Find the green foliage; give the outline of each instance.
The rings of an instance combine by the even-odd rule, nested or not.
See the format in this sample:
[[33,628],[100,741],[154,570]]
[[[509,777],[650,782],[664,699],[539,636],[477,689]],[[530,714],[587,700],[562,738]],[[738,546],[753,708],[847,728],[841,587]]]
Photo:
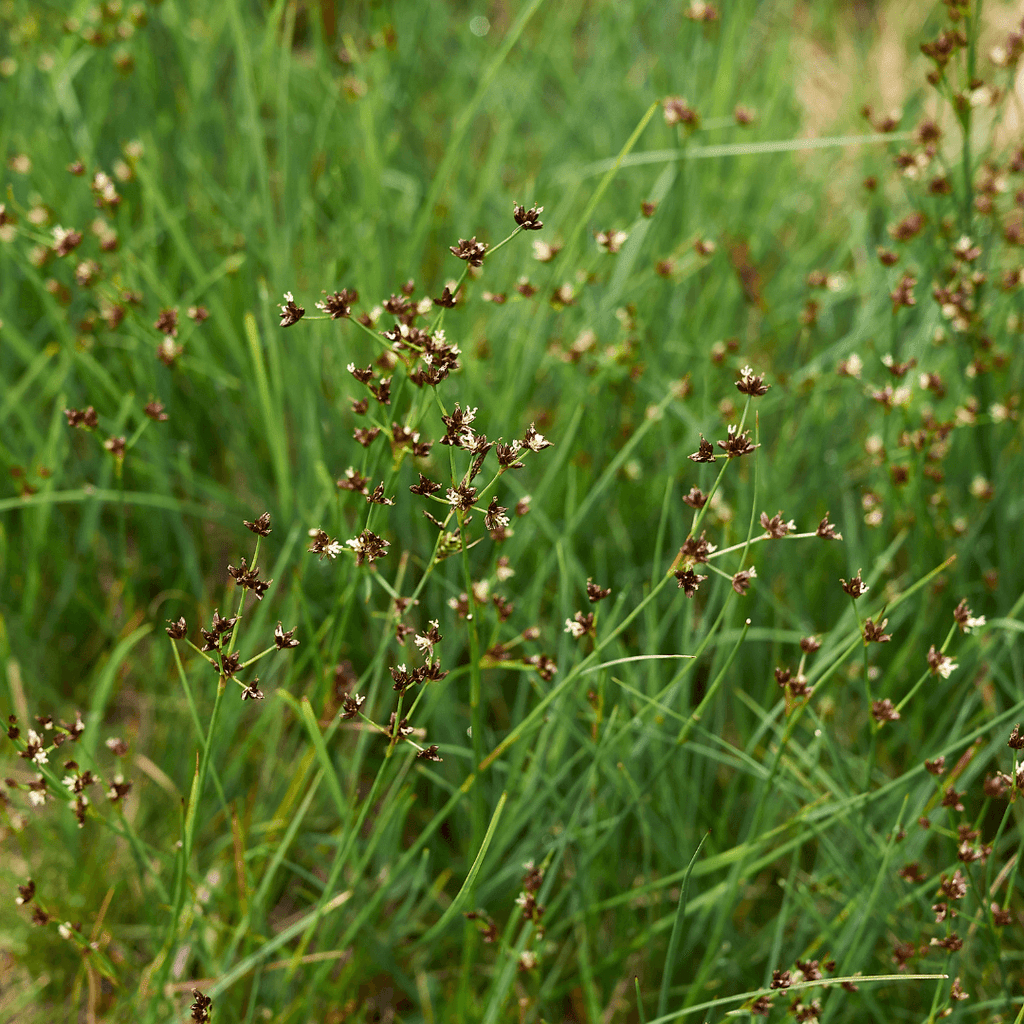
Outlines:
[[[906,117],[851,116],[809,139],[796,43],[868,45],[880,29],[833,6],[735,0],[706,22],[707,4],[525,2],[517,5],[183,2],[52,9],[9,0],[0,5],[0,150],[5,159],[0,234],[0,528],[0,710],[11,717],[0,820],[0,1004],[5,1019],[159,1021],[212,1012],[212,1021],[722,1020],[730,1010],[820,1021],[1013,1019],[1020,982],[1017,765],[1006,738],[1024,710],[1022,522],[1020,245],[1024,155],[1003,143],[1020,37],[987,55],[1001,11],[949,0],[926,12],[922,37],[888,42],[907,50]],[[487,245],[482,261],[455,258],[463,238]],[[411,494],[422,473],[441,489]]]

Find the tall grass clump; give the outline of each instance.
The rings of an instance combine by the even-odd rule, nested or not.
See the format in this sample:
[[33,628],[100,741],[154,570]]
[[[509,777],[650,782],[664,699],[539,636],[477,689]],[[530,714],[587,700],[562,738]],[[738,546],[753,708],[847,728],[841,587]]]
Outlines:
[[[754,4],[465,4],[107,3],[60,13],[12,0],[1,3],[0,450],[9,481],[0,499],[0,707],[5,717],[0,822],[0,1008],[6,1021],[721,1021],[737,1016],[803,1021],[1019,1021],[1024,687],[1020,396],[1024,174],[1018,77],[1024,28],[993,2],[924,3],[912,37],[845,5]],[[882,109],[869,57],[838,118],[812,131],[801,48],[869,53],[882,35],[903,54],[902,109]]]

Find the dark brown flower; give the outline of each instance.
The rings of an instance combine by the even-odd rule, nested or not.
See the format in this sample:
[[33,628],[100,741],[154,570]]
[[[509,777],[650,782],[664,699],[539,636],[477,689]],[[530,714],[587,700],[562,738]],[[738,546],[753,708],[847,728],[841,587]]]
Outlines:
[[909,273],[904,273],[897,285],[890,295],[894,314],[902,307],[911,307],[917,304],[913,289],[917,283],[917,279]]
[[339,478],[336,482],[336,486],[340,489],[347,490],[366,495],[368,491],[369,478],[363,476],[352,467],[348,467],[343,478]]
[[961,801],[962,793],[958,793],[954,787],[950,786],[945,790],[942,801],[942,806],[951,808],[958,812],[962,812],[964,807]]
[[902,242],[912,239],[924,228],[925,218],[923,214],[915,211],[908,215],[895,225],[889,228],[889,232],[894,240]]
[[326,297],[315,304],[318,309],[329,314],[332,319],[350,318],[351,312],[351,305],[358,300],[358,292],[344,288],[342,290],[331,294],[324,293]]
[[958,900],[963,898],[966,894],[967,890],[967,882],[966,878],[958,867],[952,877],[947,879],[947,876],[943,875],[940,887],[943,893],[950,899]]
[[962,599],[954,610],[953,617],[957,625],[963,633],[970,633],[976,628],[985,625],[986,620],[984,616],[979,616],[975,617],[967,604],[966,599]]
[[707,563],[711,554],[717,550],[717,546],[709,542],[703,530],[699,538],[688,536],[680,550],[680,556],[695,563]]
[[582,611],[577,611],[572,619],[566,619],[564,632],[569,633],[577,640],[587,635],[595,637],[594,621],[595,617],[593,612],[584,614]]
[[505,529],[509,524],[509,519],[507,515],[507,508],[503,507],[498,504],[497,496],[493,496],[485,514],[485,528],[490,532]]
[[95,429],[98,425],[98,416],[94,407],[88,406],[85,410],[69,409],[65,409],[64,413],[67,419],[67,425],[70,427],[81,427],[89,429]]
[[171,620],[167,620],[169,625],[165,627],[166,633],[173,639],[181,639],[185,637],[187,633],[187,624],[185,619],[182,615],[177,621]]
[[683,589],[686,597],[691,598],[696,594],[700,584],[708,577],[696,573],[691,569],[684,570],[676,570],[674,574],[677,580],[679,589]]
[[996,902],[991,902],[990,907],[993,917],[994,924],[999,927],[1009,925],[1012,920],[1010,911],[1005,908],[1001,910]]
[[355,538],[346,541],[346,546],[355,552],[357,566],[361,566],[365,562],[372,564],[375,560],[385,554],[391,543],[368,530],[363,530],[361,534]]
[[243,701],[250,700],[260,700],[264,699],[264,695],[258,686],[259,677],[257,675],[248,685],[242,684],[242,690],[240,696]]
[[373,491],[366,495],[366,499],[367,503],[372,503],[387,506],[393,506],[395,503],[393,499],[385,497],[384,483],[382,480]]
[[735,382],[738,390],[742,393],[752,397],[757,397],[765,395],[771,386],[764,384],[764,374],[755,375],[750,366],[744,366],[740,371],[740,378]]
[[773,976],[770,984],[770,988],[775,989],[787,989],[792,983],[790,971],[777,970],[773,970]]
[[820,538],[841,541],[843,535],[837,531],[834,525],[829,522],[829,513],[826,513],[819,525],[816,531],[816,536]]
[[209,311],[206,307],[199,305],[191,305],[187,311],[187,315],[197,326],[203,323],[210,316]]
[[123,436],[112,436],[103,442],[103,447],[109,452],[118,460],[123,460],[126,452],[126,438]]
[[81,232],[73,229],[66,229],[58,225],[53,228],[53,236],[54,240],[53,249],[58,257],[62,257],[66,256],[74,250],[81,242],[83,237]]
[[690,491],[682,499],[685,504],[696,510],[703,508],[709,498],[697,487],[691,487]]
[[282,650],[292,648],[299,645],[299,641],[294,638],[295,628],[285,632],[282,627],[282,622],[279,620],[275,630],[275,645],[278,650]]
[[945,767],[945,756],[941,755],[933,760],[925,760],[924,766],[929,773],[936,776],[940,776],[944,773]]
[[927,877],[916,860],[905,865],[898,872],[899,876],[903,878],[910,884],[917,884],[925,880]]
[[700,116],[683,97],[670,96],[662,100],[665,122],[669,127],[681,124],[689,131],[695,130],[700,124]]
[[740,432],[738,426],[730,425],[727,429],[727,439],[717,441],[718,447],[722,449],[730,459],[740,457],[752,453],[760,444],[754,444],[749,439],[749,431]]
[[539,219],[539,214],[543,211],[544,207],[539,207],[535,204],[527,211],[521,204],[514,204],[514,209],[513,214],[515,223],[525,230],[539,230],[543,227],[543,223]]
[[443,290],[442,295],[438,298],[433,298],[433,303],[438,306],[444,308],[452,308],[456,305],[458,298],[458,293],[453,294],[447,284]]
[[343,709],[339,717],[345,720],[351,720],[357,715],[365,702],[366,698],[357,694],[352,694],[345,697],[343,703]]
[[888,697],[883,699],[872,702],[872,715],[876,721],[880,723],[888,721],[894,721],[899,719],[900,715]]
[[368,448],[380,433],[380,428],[375,426],[368,428],[356,428],[353,433],[354,439],[364,447]]
[[524,658],[525,663],[533,665],[540,676],[545,681],[551,681],[554,675],[557,671],[557,665],[555,661],[545,654],[533,655]]
[[470,239],[460,239],[457,246],[449,246],[450,250],[456,257],[465,261],[472,267],[478,267],[482,265],[487,248],[486,244],[477,241],[475,235]]
[[692,461],[700,463],[707,463],[714,462],[716,457],[714,453],[713,445],[704,438],[703,434],[700,434],[700,444],[697,452],[689,455],[688,458]]
[[738,571],[732,578],[731,584],[734,591],[741,596],[745,596],[749,588],[750,580],[757,577],[755,566],[749,569]]
[[806,654],[810,654],[816,652],[821,646],[821,642],[816,636],[805,636],[799,641],[799,645],[802,651]]
[[856,599],[860,597],[870,589],[869,585],[865,584],[861,577],[861,570],[859,569],[857,575],[850,580],[841,579],[841,584],[843,589],[851,598]]
[[271,521],[269,512],[264,512],[253,522],[243,521],[244,526],[254,533],[260,536],[268,536],[271,531],[270,523]]
[[602,588],[598,585],[593,583],[591,579],[587,578],[586,589],[588,598],[593,604],[608,597],[612,593],[611,588]]
[[280,316],[280,325],[282,328],[291,326],[301,320],[305,313],[305,309],[297,305],[294,301],[293,294],[289,292],[284,293],[285,303],[278,305],[281,311]]
[[765,531],[767,536],[773,539],[781,539],[797,529],[794,520],[784,521],[782,512],[780,511],[774,516],[769,519],[765,512],[760,513],[760,524]]
[[536,453],[554,445],[537,431],[534,424],[532,423],[526,432],[522,441],[522,446]]
[[198,1024],[208,1024],[211,1018],[210,1010],[212,1005],[212,999],[206,996],[198,989],[193,989],[192,993],[194,1001],[190,1008],[192,1021]]
[[932,645],[927,653],[926,660],[931,674],[948,678],[959,665],[950,657],[943,654]]
[[1020,724],[1018,723],[1012,729],[1007,745],[1014,750],[1024,749],[1024,737],[1020,733]]
[[442,485],[436,483],[420,473],[418,483],[410,486],[410,491],[415,494],[426,496],[434,493],[441,489]]
[[331,539],[326,532],[319,528],[312,528],[307,532],[312,542],[307,550],[311,553],[317,553],[321,561],[328,556],[332,561],[343,549],[342,545],[336,540]]
[[448,488],[446,495],[446,499],[450,506],[457,511],[465,512],[472,508],[476,495],[476,488],[460,482],[457,488]]
[[159,316],[153,326],[158,331],[170,338],[177,338],[178,313],[177,308],[161,309]]
[[864,623],[863,632],[864,643],[867,644],[872,642],[881,643],[891,641],[891,635],[883,632],[888,620],[884,619],[876,623],[871,618],[867,618]]
[[168,415],[165,411],[164,405],[159,400],[151,400],[144,408],[144,412],[147,417],[158,422],[164,422],[168,420]]

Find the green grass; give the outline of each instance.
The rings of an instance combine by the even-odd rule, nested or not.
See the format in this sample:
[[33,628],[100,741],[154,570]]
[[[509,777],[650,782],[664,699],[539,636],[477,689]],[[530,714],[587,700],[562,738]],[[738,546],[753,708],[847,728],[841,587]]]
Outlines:
[[[918,45],[949,26],[944,5],[922,9],[921,36],[894,41],[908,56],[903,121],[888,135],[858,117],[874,69],[859,68],[840,122],[811,126],[799,40],[869,58],[883,20],[856,22],[845,6],[735,0],[712,26],[686,19],[683,5],[581,2],[336,4],[163,3],[70,11],[13,0],[0,4],[0,149],[7,222],[0,233],[0,589],[0,708],[21,730],[3,749],[0,829],[0,1020],[183,1021],[199,988],[217,1021],[726,1021],[769,992],[774,972],[792,972],[771,1019],[820,1000],[820,1021],[1014,1020],[1021,1006],[1020,819],[1015,785],[996,796],[985,779],[1016,768],[1007,737],[1024,714],[1021,446],[1021,289],[999,284],[1022,260],[1012,240],[1024,179],[994,139],[1011,106],[950,106],[951,93],[974,76],[1005,87],[1011,77],[986,58],[1002,8],[971,9],[967,39],[936,96]],[[417,301],[461,279],[462,302],[416,321],[461,348],[460,367],[434,389],[415,385],[398,359],[386,407],[346,371],[383,359],[395,317],[355,322],[412,279]],[[473,457],[440,441],[457,402],[489,440],[523,438],[531,424],[553,444],[504,473],[488,452],[470,520],[443,501]],[[51,798],[40,808],[28,796],[37,768],[19,756],[38,715],[73,724],[78,709],[86,731],[40,766]],[[196,648],[215,611],[241,617],[224,644],[265,699],[250,701]],[[308,552],[314,528],[342,543],[370,529],[390,545],[371,565]],[[391,670],[425,664],[412,639],[436,619],[441,678],[396,693]],[[893,164],[926,113],[943,129],[929,168],[915,181]],[[675,585],[685,540],[704,531],[717,550],[693,599]],[[687,457],[741,421],[757,450],[710,466]],[[970,313],[959,331],[931,294],[975,273]],[[81,769],[97,774],[80,827],[61,780]],[[686,96],[703,123],[692,133],[666,125],[661,99]],[[358,290],[353,319],[327,320],[313,304],[341,287]],[[245,557],[273,584],[259,602],[226,573]],[[797,971],[797,962],[833,959],[835,981],[860,976],[855,994]],[[474,236],[492,246],[477,278],[448,249]],[[336,486],[348,466],[385,491],[390,507]],[[509,511],[511,534],[495,542],[483,522],[492,495]],[[425,459],[389,442],[395,423],[435,443]],[[513,203],[544,205],[542,232],[515,231]],[[758,517],[779,512],[805,535],[766,540]],[[111,175],[121,202],[97,208],[89,183],[97,170]],[[916,209],[927,218],[916,238],[894,243],[888,229]],[[84,232],[72,255],[53,254],[55,224]],[[762,398],[735,390],[745,364],[772,386]],[[986,624],[963,633],[952,618],[961,597]],[[64,410],[93,406],[97,429],[70,428]],[[917,303],[895,309],[890,296],[909,271]],[[307,311],[300,323],[279,326],[285,291]],[[443,487],[432,499],[408,492],[421,471]],[[626,231],[620,252],[601,252],[594,233]],[[853,602],[839,584],[861,571],[870,591]],[[154,328],[162,309],[178,308],[175,340]],[[958,663],[948,677],[928,667],[931,646]],[[273,530],[259,541],[242,525],[267,511]],[[807,700],[775,680],[786,669],[812,689]],[[693,486],[715,495],[699,513],[681,500]],[[951,902],[939,887],[961,870],[967,891]],[[534,260],[533,239],[563,247],[551,263]],[[565,629],[578,611],[596,618],[580,640]],[[954,257],[962,233],[982,248],[972,262]],[[871,705],[886,698],[901,717],[878,724]],[[119,772],[133,789],[118,803],[105,794]],[[986,160],[997,165],[1007,187],[985,190]],[[812,536],[827,512],[843,542]],[[342,720],[342,694],[358,692],[366,704]],[[862,643],[868,616],[893,639]],[[169,640],[162,627],[182,615],[188,639]],[[416,731],[388,741],[392,711]],[[275,651],[278,620],[301,644]],[[363,448],[352,431],[375,424],[383,433]],[[958,918],[936,923],[939,900],[956,903]],[[920,373],[940,374],[943,393],[918,387]],[[735,123],[737,103],[757,110],[751,126]],[[898,380],[881,360],[917,362]],[[93,281],[75,281],[81,261],[97,261]],[[13,899],[31,877],[36,895],[21,907]],[[871,394],[909,385],[888,407]],[[146,417],[151,398],[166,406],[166,422]],[[743,596],[733,574],[757,568]],[[612,593],[591,605],[588,579]],[[951,194],[927,191],[944,169]],[[856,354],[861,377],[836,372]],[[123,461],[102,443],[125,437]],[[436,743],[441,763],[414,756]],[[971,998],[950,1001],[954,977]]]

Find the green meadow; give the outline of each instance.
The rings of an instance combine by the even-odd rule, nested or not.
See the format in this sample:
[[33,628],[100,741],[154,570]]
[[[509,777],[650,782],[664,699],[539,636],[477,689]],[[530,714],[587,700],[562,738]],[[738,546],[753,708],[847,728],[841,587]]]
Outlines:
[[1008,3],[578,0],[276,0],[0,0],[0,715],[0,1022],[404,1022],[852,1022],[1024,1022],[1022,831],[1024,684],[1024,433],[1024,175],[1021,11]]

